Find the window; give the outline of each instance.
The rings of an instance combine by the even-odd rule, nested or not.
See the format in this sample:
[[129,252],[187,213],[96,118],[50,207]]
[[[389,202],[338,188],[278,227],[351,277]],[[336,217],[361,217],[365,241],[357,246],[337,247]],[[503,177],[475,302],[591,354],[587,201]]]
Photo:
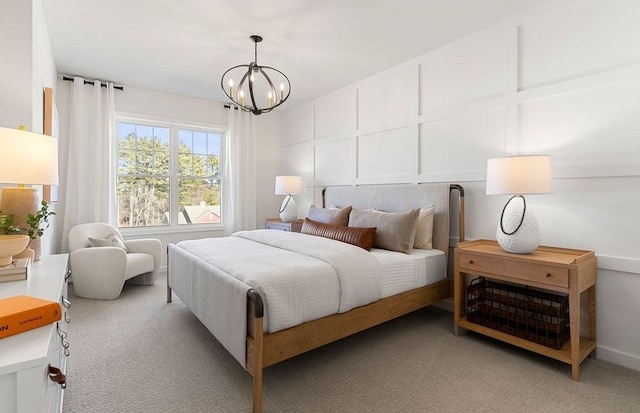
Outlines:
[[178,226],[182,225],[213,224],[221,222],[220,199],[220,180],[222,140],[225,130],[182,126],[141,121],[117,121],[117,175],[118,227]]

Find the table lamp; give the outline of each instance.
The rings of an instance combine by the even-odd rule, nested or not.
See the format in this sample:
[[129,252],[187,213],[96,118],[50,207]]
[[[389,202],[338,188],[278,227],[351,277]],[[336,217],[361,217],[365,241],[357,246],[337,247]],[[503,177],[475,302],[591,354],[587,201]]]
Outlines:
[[496,238],[500,246],[507,252],[521,254],[530,254],[540,245],[540,230],[535,216],[531,208],[527,206],[526,201],[523,195],[552,193],[551,164],[549,155],[524,155],[489,159],[487,165],[486,195],[505,194],[513,195],[507,202],[504,207],[497,227]]
[[[32,185],[58,185],[58,160],[57,139],[47,135],[27,131],[23,128],[15,129],[0,127],[0,145],[2,152],[0,159],[0,183],[18,184],[18,187],[6,187],[2,188],[0,200],[0,211],[6,215],[13,215],[13,225],[28,228],[27,220],[29,214],[35,214],[40,208],[39,194],[37,188],[23,186],[27,184]],[[0,235],[0,257],[5,255],[1,239],[6,235]]]
[[301,193],[302,185],[301,177],[297,176],[276,176],[275,185],[275,195],[286,195],[282,203],[279,211],[282,222],[293,222],[297,217],[297,208],[292,195],[297,195]]

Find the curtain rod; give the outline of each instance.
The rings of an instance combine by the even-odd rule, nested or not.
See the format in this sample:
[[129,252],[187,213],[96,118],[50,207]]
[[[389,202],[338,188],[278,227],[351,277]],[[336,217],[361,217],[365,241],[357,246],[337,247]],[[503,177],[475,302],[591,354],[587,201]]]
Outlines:
[[[63,81],[74,81],[74,78],[66,76],[64,76],[62,77]],[[86,85],[87,84],[94,85],[95,83],[94,81],[84,80],[84,84]],[[121,86],[115,86],[114,84],[114,89],[120,90],[123,91],[125,87]],[[107,84],[102,82],[101,83],[101,87],[107,87]]]

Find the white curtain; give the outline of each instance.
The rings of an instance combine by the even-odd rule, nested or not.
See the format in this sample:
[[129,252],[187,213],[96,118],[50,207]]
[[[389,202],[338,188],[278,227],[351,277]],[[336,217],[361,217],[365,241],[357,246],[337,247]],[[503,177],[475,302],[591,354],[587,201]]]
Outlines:
[[228,235],[236,231],[256,229],[256,176],[255,153],[255,126],[254,114],[231,108],[228,111],[228,133],[226,134],[224,148],[225,152],[223,172],[222,191],[222,216],[225,232]]
[[67,163],[65,184],[61,189],[61,199],[64,203],[64,211],[61,250],[64,252],[68,251],[68,232],[76,224],[91,222],[103,222],[115,224],[116,211],[115,198],[115,150],[114,137],[115,117],[113,83],[106,82],[107,88],[101,86],[102,82],[97,80],[93,84],[85,83],[85,79],[75,76],[70,92],[69,132],[67,146]]

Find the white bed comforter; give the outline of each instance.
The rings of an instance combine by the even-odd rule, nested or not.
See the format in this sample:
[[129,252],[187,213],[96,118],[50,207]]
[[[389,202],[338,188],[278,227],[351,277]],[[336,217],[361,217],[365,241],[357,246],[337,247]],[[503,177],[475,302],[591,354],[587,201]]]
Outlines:
[[225,347],[244,367],[246,358],[246,292],[252,287],[262,295],[265,305],[264,331],[271,333],[315,319],[352,309],[379,300],[382,293],[382,273],[377,260],[372,254],[356,246],[320,237],[274,230],[257,230],[234,233],[231,237],[183,241],[169,248],[169,282],[175,292]]

